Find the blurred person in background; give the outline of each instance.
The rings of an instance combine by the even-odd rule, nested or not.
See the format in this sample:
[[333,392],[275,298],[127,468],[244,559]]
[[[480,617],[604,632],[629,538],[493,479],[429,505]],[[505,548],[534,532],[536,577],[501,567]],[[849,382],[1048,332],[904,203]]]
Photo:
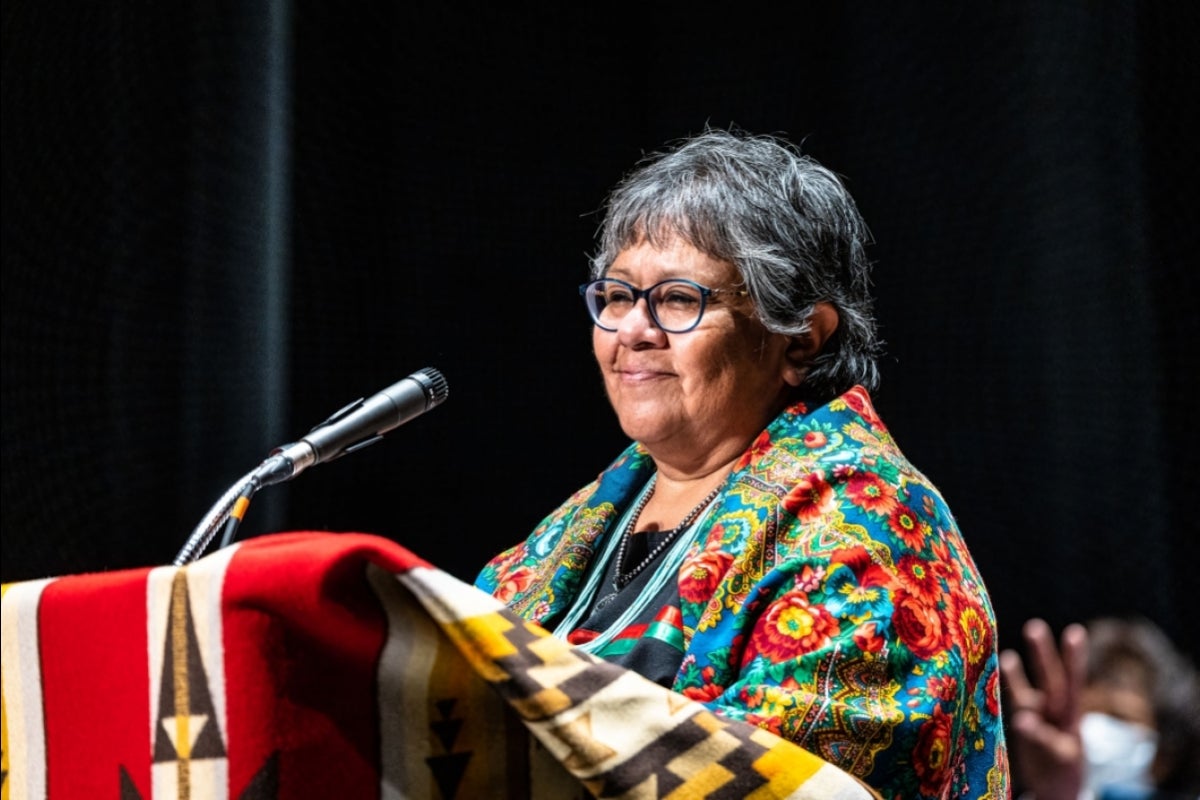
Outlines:
[[1099,617],[1085,624],[1066,625],[1057,644],[1050,627],[1043,619],[1029,619],[1023,629],[1028,661],[1009,648],[1000,653],[1000,665],[1008,718],[1015,790],[1023,800],[1178,800],[1200,798],[1200,686],[1195,668],[1156,625],[1142,618]]

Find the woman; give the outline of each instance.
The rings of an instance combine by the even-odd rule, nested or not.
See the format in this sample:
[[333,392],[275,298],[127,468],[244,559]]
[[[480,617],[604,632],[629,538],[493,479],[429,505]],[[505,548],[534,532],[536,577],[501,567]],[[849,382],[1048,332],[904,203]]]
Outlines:
[[877,349],[865,252],[869,235],[853,201],[835,175],[778,138],[709,130],[641,163],[611,194],[589,283],[580,288],[594,323],[593,347],[611,404],[632,444],[596,478],[540,523],[527,540],[489,561],[475,582],[523,616],[584,649],[633,670],[721,713],[778,733],[871,784],[885,796],[1005,796],[1008,764],[999,713],[994,617],[986,591],[946,504],[932,484],[904,458],[871,405],[868,391],[877,384]]

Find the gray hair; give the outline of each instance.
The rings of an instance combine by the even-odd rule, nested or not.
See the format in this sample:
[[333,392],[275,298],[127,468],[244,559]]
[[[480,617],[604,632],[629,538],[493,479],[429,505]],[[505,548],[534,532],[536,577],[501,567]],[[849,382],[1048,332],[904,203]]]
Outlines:
[[828,401],[858,383],[873,390],[880,380],[876,360],[880,350],[870,292],[870,265],[864,248],[872,239],[855,203],[838,176],[778,137],[708,128],[702,133],[642,159],[609,194],[591,268],[593,278],[602,278],[621,251],[644,240],[657,247],[678,237],[712,258],[732,263],[740,273],[761,321],[769,331],[791,335],[806,335],[815,302],[828,302],[838,311],[839,326],[810,365],[800,394]]

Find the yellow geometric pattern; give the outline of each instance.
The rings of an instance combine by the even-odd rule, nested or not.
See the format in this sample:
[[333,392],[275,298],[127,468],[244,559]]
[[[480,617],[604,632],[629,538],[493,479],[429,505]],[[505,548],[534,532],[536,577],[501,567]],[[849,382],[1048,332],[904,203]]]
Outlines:
[[[700,705],[638,675],[580,651],[495,602],[485,611],[477,589],[467,585],[448,593],[444,573],[436,577],[436,586],[423,584],[423,570],[412,570],[397,577],[424,604],[438,607],[429,611],[464,657],[515,710],[532,734],[596,797],[745,798],[809,798],[825,800],[861,800],[878,796],[860,781],[792,743],[755,726],[719,717]],[[471,598],[463,617],[454,617],[453,597]]]

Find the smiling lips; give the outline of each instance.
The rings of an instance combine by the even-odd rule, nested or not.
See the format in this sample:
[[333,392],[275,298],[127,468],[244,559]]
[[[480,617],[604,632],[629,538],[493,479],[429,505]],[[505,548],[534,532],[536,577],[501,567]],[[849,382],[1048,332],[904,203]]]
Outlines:
[[670,372],[647,368],[626,368],[618,368],[613,370],[620,380],[633,383],[640,383],[652,380],[672,376]]

